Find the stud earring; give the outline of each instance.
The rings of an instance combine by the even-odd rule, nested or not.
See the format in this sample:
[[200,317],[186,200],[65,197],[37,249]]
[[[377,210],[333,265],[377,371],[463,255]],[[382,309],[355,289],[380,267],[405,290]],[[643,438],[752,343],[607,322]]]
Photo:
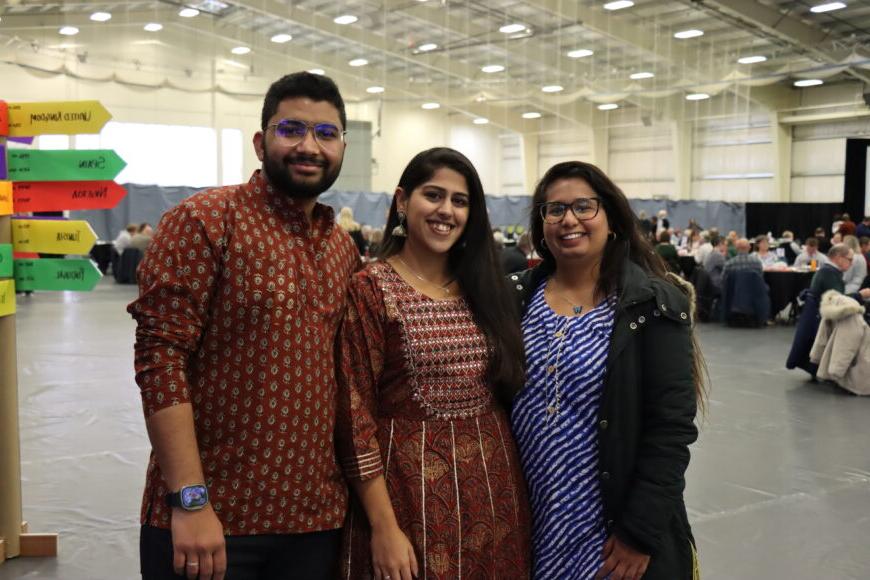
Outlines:
[[392,232],[392,236],[397,237],[407,237],[407,232],[405,226],[406,214],[402,211],[398,211],[397,214],[398,221],[398,225],[393,228]]
[[616,240],[617,236],[615,232],[611,231],[608,235],[608,238],[611,240]]

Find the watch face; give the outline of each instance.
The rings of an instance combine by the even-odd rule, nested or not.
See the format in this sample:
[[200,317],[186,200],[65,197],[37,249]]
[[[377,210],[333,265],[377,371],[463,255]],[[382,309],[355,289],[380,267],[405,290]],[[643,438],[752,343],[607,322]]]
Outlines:
[[182,488],[180,493],[181,497],[181,504],[184,509],[197,509],[205,506],[208,501],[208,496],[206,487],[202,485],[194,485]]

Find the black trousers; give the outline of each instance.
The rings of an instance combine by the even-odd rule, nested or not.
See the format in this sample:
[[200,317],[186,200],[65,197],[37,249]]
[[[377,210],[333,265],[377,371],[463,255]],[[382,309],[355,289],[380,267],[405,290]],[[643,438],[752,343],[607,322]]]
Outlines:
[[[228,566],[225,580],[332,580],[337,579],[339,555],[342,534],[340,529],[302,534],[231,536],[226,536],[226,546]],[[175,574],[172,566],[173,554],[170,530],[145,525],[140,528],[140,568],[143,580],[177,580],[187,578]]]

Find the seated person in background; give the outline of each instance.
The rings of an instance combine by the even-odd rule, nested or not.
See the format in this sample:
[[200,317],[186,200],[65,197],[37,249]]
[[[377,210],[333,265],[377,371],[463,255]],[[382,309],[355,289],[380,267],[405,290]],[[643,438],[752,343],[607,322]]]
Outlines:
[[[703,266],[708,255],[713,251],[714,247],[712,240],[714,236],[710,232],[704,231],[700,234],[702,242],[698,249],[693,253],[696,263]],[[718,240],[719,236],[718,235],[714,237]]]
[[796,268],[800,268],[811,267],[812,261],[815,260],[817,269],[823,264],[828,262],[827,257],[819,249],[819,242],[817,238],[813,237],[806,238],[804,249],[800,252],[793,265]]
[[151,225],[146,222],[142,222],[139,226],[136,232],[132,237],[128,245],[128,247],[140,250],[144,254],[148,247],[153,237],[153,229]]
[[715,237],[711,242],[713,250],[704,258],[703,267],[710,277],[711,283],[721,292],[722,288],[723,272],[727,254],[727,243],[724,237]]
[[835,244],[827,254],[828,263],[824,264],[814,275],[811,283],[810,290],[819,300],[825,292],[832,289],[856,299],[860,302],[870,299],[870,287],[851,293],[846,293],[843,275],[851,266],[854,252],[847,244]]
[[132,238],[136,233],[138,229],[137,224],[131,224],[133,223],[127,225],[125,229],[121,231],[113,243],[115,249],[120,255],[128,247]]
[[676,274],[680,274],[681,270],[677,250],[671,243],[671,234],[666,230],[659,233],[659,242],[655,248],[656,252],[662,257],[670,271]]
[[368,253],[369,259],[372,261],[376,260],[384,237],[384,228],[373,228],[369,238]]
[[853,253],[851,267],[843,274],[843,280],[845,287],[845,294],[850,294],[858,291],[867,275],[867,263],[865,258],[860,252],[861,249],[857,238],[851,234],[844,237],[844,244],[848,246]]
[[750,270],[757,271],[759,275],[763,275],[763,265],[758,255],[754,253],[750,254],[751,245],[748,239],[744,238],[740,238],[735,243],[736,255],[725,262],[723,270],[723,284],[729,273],[740,270]]
[[817,227],[815,231],[814,236],[818,241],[818,248],[821,253],[827,254],[830,249],[832,245],[826,234],[824,227]]
[[783,262],[775,253],[770,251],[769,246],[769,242],[766,236],[762,235],[757,237],[756,240],[757,250],[755,254],[761,261],[763,268],[770,268],[775,266],[778,262],[782,263]]
[[848,213],[844,213],[841,217],[841,222],[837,231],[842,237],[849,236],[854,236],[856,232],[856,225],[851,219]]
[[855,235],[860,239],[863,237],[867,237],[870,238],[870,215],[866,215],[861,223],[856,226],[856,231]]
[[836,245],[842,243],[843,243],[843,237],[841,233],[837,232],[838,233],[834,233],[831,237],[831,246]]
[[336,221],[340,227],[348,233],[356,245],[360,255],[365,255],[367,248],[367,243],[363,234],[360,224],[355,221],[352,209],[348,206],[344,206],[340,210]]
[[781,245],[786,244],[790,247],[795,256],[799,255],[801,253],[801,249],[800,245],[795,241],[795,237],[793,232],[789,230],[785,230],[782,234],[780,240]]
[[726,240],[728,249],[728,253],[727,257],[730,258],[735,256],[737,252],[736,249],[736,243],[738,239],[738,235],[736,231],[732,230],[727,234]]
[[529,240],[529,235],[527,232],[522,234],[516,244],[512,246],[506,246],[502,249],[500,258],[502,269],[505,275],[523,271],[528,269],[528,251],[530,243]]
[[859,237],[859,244],[861,253],[865,258],[865,260],[868,266],[868,271],[870,271],[870,235],[866,236]]

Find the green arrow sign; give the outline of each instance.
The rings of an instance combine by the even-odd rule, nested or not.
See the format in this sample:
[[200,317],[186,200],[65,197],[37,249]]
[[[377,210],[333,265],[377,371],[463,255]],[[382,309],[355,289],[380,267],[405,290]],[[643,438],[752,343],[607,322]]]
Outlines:
[[13,268],[12,270],[13,262],[13,251],[12,244],[0,244],[0,277],[13,277]]
[[14,264],[15,283],[17,291],[42,290],[59,290],[88,291],[92,290],[102,276],[95,264],[90,259],[43,259],[29,260],[15,259]]
[[53,151],[31,150],[9,150],[8,155],[8,179],[15,181],[70,181],[113,180],[127,164],[112,150],[69,150]]

